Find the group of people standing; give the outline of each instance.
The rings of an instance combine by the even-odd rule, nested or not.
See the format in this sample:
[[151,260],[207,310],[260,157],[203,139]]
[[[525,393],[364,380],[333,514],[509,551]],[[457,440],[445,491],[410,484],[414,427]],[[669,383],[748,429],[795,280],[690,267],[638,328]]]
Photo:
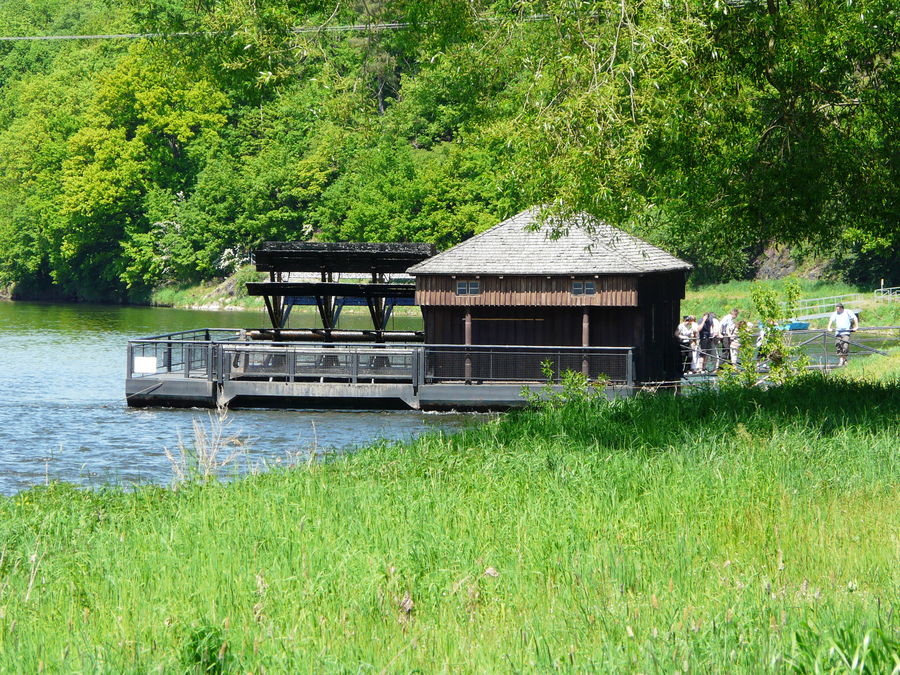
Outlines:
[[698,373],[717,370],[725,363],[737,364],[740,341],[740,330],[746,322],[738,321],[739,310],[735,308],[720,320],[714,311],[705,313],[699,322],[694,315],[685,315],[676,330],[675,335],[681,345],[684,362],[684,373]]
[[[746,327],[753,327],[745,320],[738,321],[739,310],[734,308],[721,321],[714,312],[705,313],[699,322],[694,315],[685,315],[676,330],[675,335],[680,342],[683,355],[683,369],[685,373],[701,373],[718,370],[725,363],[737,365],[741,336]],[[830,316],[826,331],[835,331],[835,350],[839,366],[845,366],[849,357],[850,335],[859,328],[859,319],[854,313],[844,308],[843,304],[838,303],[835,308],[835,312]],[[757,340],[757,348],[761,343],[766,327],[762,325]]]

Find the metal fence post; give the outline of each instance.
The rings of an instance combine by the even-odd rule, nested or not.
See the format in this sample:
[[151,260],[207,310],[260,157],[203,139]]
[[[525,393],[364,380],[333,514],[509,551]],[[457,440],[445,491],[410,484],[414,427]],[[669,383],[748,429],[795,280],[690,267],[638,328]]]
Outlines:
[[467,347],[465,355],[464,368],[464,376],[465,384],[471,384],[472,378],[472,362],[470,354],[468,347]]
[[287,357],[289,358],[288,369],[288,379],[290,383],[294,383],[296,375],[296,358],[297,354],[295,350],[288,351]]
[[184,361],[183,366],[184,378],[190,378],[190,372],[192,356],[192,346],[188,344],[183,346],[183,353]]
[[425,381],[426,367],[427,352],[425,347],[416,347],[416,349],[419,354],[418,367],[419,365],[419,383],[424,385]]
[[214,373],[214,360],[215,356],[216,348],[214,344],[208,344],[206,352],[207,352],[206,377],[207,381],[212,381]]
[[133,374],[133,344],[129,342],[127,346],[127,378],[131,378]]
[[359,364],[359,352],[356,348],[350,354],[350,373],[351,381],[354,385],[358,382]]
[[419,371],[420,373],[419,362],[420,354],[418,350],[411,349],[409,353],[410,355],[410,380],[414,388],[414,390],[418,388],[419,383]]
[[627,352],[626,361],[626,383],[629,387],[634,385],[634,380],[634,356],[633,351],[630,347]]

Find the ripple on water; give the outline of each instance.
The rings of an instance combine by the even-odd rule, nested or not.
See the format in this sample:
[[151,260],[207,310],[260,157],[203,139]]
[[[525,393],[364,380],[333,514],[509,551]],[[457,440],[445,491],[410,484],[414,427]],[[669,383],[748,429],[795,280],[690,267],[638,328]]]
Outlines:
[[[109,483],[169,483],[173,472],[162,448],[176,448],[180,438],[191,439],[194,419],[209,426],[208,410],[128,409],[124,402],[125,343],[130,338],[200,327],[225,327],[261,325],[259,313],[200,312],[172,309],[0,302],[0,494],[10,494],[48,480],[66,480],[89,487]],[[379,438],[406,439],[430,430],[454,430],[468,423],[474,417],[456,414],[425,414],[412,411],[287,411],[247,410],[229,412],[227,430],[246,444],[243,468],[289,456],[306,457],[311,449],[344,451]]]

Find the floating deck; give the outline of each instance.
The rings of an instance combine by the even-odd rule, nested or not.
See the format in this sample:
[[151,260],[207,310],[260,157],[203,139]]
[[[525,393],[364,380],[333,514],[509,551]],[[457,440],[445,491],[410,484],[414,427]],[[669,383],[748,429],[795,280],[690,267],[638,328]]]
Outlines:
[[473,346],[382,343],[355,344],[266,342],[244,339],[247,333],[239,330],[203,329],[133,340],[128,345],[126,396],[129,406],[217,407],[364,408],[443,410],[505,409],[525,405],[523,386],[539,392],[546,384],[545,368],[549,367],[557,387],[564,370],[584,373],[589,380],[606,382],[609,395],[620,395],[633,387],[634,349],[622,347],[586,347]]

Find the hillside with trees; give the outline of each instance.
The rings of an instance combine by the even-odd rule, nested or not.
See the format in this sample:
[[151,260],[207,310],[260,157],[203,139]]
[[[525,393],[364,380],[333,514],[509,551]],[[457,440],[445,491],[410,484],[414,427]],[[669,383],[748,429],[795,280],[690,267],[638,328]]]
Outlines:
[[30,0],[0,5],[0,35],[7,37],[143,33],[149,38],[0,41],[0,285],[15,285],[21,293],[95,300],[139,301],[160,284],[196,282],[229,274],[263,240],[429,241],[446,248],[530,204],[547,203],[560,211],[584,210],[668,248],[698,265],[697,275],[711,281],[745,277],[755,256],[771,241],[835,259],[836,273],[859,283],[900,274],[900,15],[893,0],[597,1],[327,0],[133,0],[125,4],[91,0]]

